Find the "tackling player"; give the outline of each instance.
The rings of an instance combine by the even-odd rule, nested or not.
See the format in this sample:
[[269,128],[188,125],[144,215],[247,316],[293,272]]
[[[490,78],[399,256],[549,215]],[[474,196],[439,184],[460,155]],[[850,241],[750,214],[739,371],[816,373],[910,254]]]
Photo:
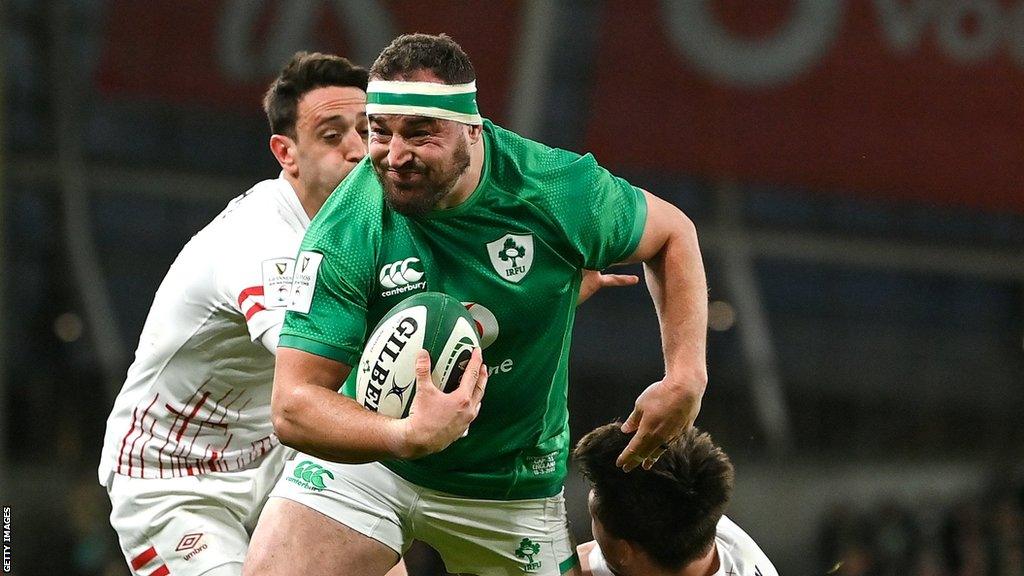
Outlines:
[[295,55],[268,89],[263,103],[272,132],[269,145],[282,170],[278,178],[261,182],[229,203],[223,212],[185,245],[158,289],[124,385],[109,417],[98,474],[112,501],[111,521],[133,573],[151,575],[240,575],[251,529],[266,498],[292,451],[279,443],[271,425],[270,404],[276,346],[290,290],[295,253],[310,221],[334,189],[366,154],[365,70],[338,56],[301,52]]
[[[624,428],[637,433],[618,459],[624,469],[650,465],[695,419],[705,385],[706,281],[693,225],[677,208],[610,174],[593,159],[525,139],[481,118],[475,100],[475,75],[467,55],[449,37],[418,34],[399,37],[375,60],[368,89],[369,154],[331,198],[308,231],[297,259],[292,299],[281,337],[273,396],[274,426],[283,442],[304,452],[288,467],[263,513],[245,564],[247,575],[382,575],[415,538],[436,547],[451,573],[553,575],[580,570],[567,526],[562,488],[568,454],[567,372],[571,331],[583,268],[602,269],[616,262],[643,262],[662,330],[667,375],[642,393]],[[367,330],[400,300],[423,289],[444,292],[473,305],[490,367],[475,386],[463,379],[464,393],[442,394],[431,390],[423,359],[411,415],[405,419],[388,419],[335,392],[360,356]],[[399,278],[383,273],[401,262],[416,272]],[[485,399],[480,406],[474,401],[489,373]]]
[[591,485],[589,502],[594,540],[580,545],[578,549],[584,576],[778,576],[776,569],[750,536],[723,514],[732,493],[734,469],[726,454],[713,443],[709,435],[692,428],[681,437],[671,442],[665,454],[650,469],[625,473],[615,465],[615,459],[631,438],[616,423],[597,428],[581,439],[574,451],[573,458]]

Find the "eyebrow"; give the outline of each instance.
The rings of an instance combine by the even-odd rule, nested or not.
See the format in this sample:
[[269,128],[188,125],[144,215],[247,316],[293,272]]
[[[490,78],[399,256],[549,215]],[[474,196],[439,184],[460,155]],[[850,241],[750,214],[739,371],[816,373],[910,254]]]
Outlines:
[[[420,128],[425,126],[437,130],[439,129],[438,124],[439,120],[435,118],[417,116],[412,119],[407,121],[402,127],[404,129],[409,129]],[[369,121],[393,129],[388,124],[390,123],[383,121],[380,114],[375,114],[368,118]]]

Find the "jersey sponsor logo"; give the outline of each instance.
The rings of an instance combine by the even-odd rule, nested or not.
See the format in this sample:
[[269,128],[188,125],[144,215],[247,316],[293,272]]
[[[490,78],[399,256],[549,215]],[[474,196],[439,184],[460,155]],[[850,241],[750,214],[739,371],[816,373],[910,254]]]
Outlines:
[[425,288],[426,282],[422,280],[425,271],[417,269],[414,265],[422,266],[420,260],[414,256],[402,260],[398,260],[382,267],[379,273],[379,281],[381,286],[387,289],[381,293],[382,297],[405,293],[413,290]]
[[324,476],[331,480],[336,479],[332,472],[321,465],[311,461],[306,460],[301,462],[296,465],[291,476],[286,479],[304,488],[319,492],[324,490],[326,487]]
[[499,326],[496,317],[489,309],[478,303],[472,302],[462,302],[463,306],[467,309],[474,321],[474,324],[479,337],[481,349],[485,349],[492,344],[497,338],[499,334]]
[[534,558],[539,555],[541,550],[541,544],[533,541],[529,538],[523,538],[518,547],[514,552],[515,556],[525,561],[523,568],[524,572],[537,572],[542,566],[542,562]]
[[323,257],[319,252],[301,251],[294,265],[294,270],[291,285],[291,292],[287,310],[308,314],[311,306],[318,273]]
[[[497,340],[499,333],[499,325],[496,317],[489,309],[482,305],[474,302],[462,302],[463,306],[467,309],[474,321],[474,325],[477,332],[482,350],[486,349]],[[488,375],[492,376],[511,372],[514,367],[514,362],[510,357],[488,366]]]
[[534,253],[533,234],[521,235],[507,233],[502,237],[486,245],[489,258],[495,270],[502,279],[512,283],[519,283],[532,267]]
[[294,258],[277,258],[263,261],[262,266],[262,271],[264,294],[264,305],[266,309],[277,309],[286,307],[290,300],[294,262]]

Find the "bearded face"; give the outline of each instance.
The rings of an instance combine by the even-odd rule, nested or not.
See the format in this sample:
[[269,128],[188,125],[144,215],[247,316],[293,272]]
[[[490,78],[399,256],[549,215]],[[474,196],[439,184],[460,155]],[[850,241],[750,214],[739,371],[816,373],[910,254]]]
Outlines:
[[383,188],[386,202],[395,210],[406,215],[422,215],[434,209],[453,189],[470,164],[470,157],[467,138],[459,123],[451,121],[400,115],[376,115],[372,118],[370,143],[372,164],[376,175]]

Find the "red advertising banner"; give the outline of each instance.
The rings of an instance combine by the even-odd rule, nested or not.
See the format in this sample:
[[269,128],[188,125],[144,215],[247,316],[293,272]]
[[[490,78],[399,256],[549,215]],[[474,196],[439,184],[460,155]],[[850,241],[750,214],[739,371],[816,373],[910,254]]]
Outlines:
[[921,200],[1024,213],[1024,1],[976,0],[825,0],[744,2],[740,0],[679,1],[634,0],[609,2],[603,16],[586,144],[604,164],[621,168],[638,168],[893,198]]
[[513,58],[520,17],[519,2],[421,2],[369,0],[363,2],[226,0],[112,0],[107,6],[104,46],[96,80],[100,92],[108,96],[142,98],[178,104],[211,106],[255,113],[267,85],[295,50],[317,50],[339,54],[367,67],[389,41],[402,32],[447,33],[463,46],[473,60],[479,76],[488,80],[480,83],[478,101],[485,116],[499,118],[504,111],[514,69]]

